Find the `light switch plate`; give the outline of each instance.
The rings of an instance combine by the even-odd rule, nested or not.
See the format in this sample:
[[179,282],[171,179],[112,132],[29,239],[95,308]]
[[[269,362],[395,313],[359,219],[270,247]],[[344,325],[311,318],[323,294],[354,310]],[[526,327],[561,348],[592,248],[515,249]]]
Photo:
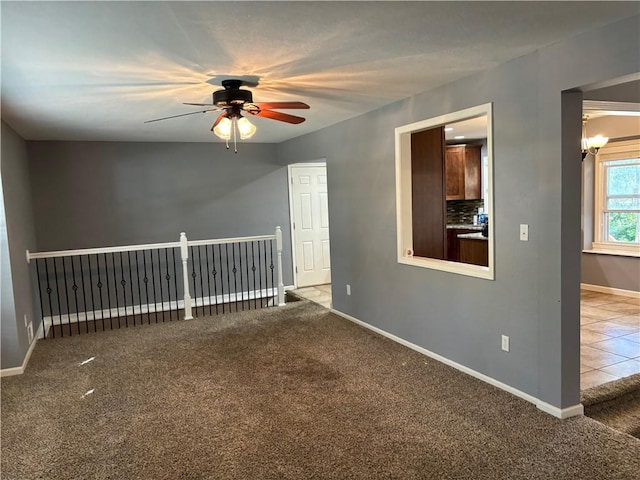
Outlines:
[[520,224],[520,240],[523,241],[528,241],[529,239],[529,226],[526,224]]

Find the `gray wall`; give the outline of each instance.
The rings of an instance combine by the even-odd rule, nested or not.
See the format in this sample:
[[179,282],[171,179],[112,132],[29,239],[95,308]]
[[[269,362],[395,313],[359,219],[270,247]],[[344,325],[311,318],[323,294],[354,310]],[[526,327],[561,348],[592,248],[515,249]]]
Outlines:
[[[579,403],[579,293],[580,271],[580,122],[582,94],[562,94],[563,91],[640,71],[638,16],[583,34],[485,72],[279,145],[282,164],[320,157],[327,158],[334,308],[516,388],[559,408]],[[396,260],[396,224],[394,158],[394,128],[402,125],[488,102],[494,102],[495,282],[398,264]],[[518,241],[518,224],[530,224],[530,242]],[[511,336],[511,352],[500,351],[500,334]],[[352,296],[346,296],[345,284],[351,284]]]
[[25,250],[35,251],[36,244],[26,146],[24,140],[6,124],[2,121],[1,130],[1,160],[0,167],[2,183],[1,202],[2,211],[0,224],[0,255],[2,259],[0,278],[2,284],[1,335],[1,365],[3,369],[21,366],[29,346],[24,320],[25,313],[29,321],[33,321],[34,335],[39,327],[39,317],[34,316],[35,311],[29,266],[25,258]]
[[[591,253],[582,253],[581,270],[581,282],[587,284],[640,292],[640,258]],[[594,230],[594,193],[595,173],[594,166],[595,160],[592,155],[588,155],[583,162],[582,216],[583,242],[583,248],[590,249],[592,245]],[[609,137],[612,145],[616,138],[632,137],[640,135],[640,120],[636,117],[614,117],[609,116],[590,120],[587,126],[589,135],[601,134]],[[631,98],[617,94],[613,86],[605,89],[614,98],[622,98],[626,101],[638,101],[638,92]],[[621,89],[623,93],[627,91],[629,84],[625,84]],[[631,84],[638,86],[638,81]]]
[[285,286],[292,284],[292,273],[287,178],[287,169],[277,163],[277,145],[241,143],[238,147],[238,155],[226,150],[223,144],[192,143],[44,142],[27,142],[32,183],[38,246],[39,251],[97,247],[175,241],[183,230],[191,240],[270,234],[278,224],[282,227],[284,244],[283,269]]
[[0,184],[0,293],[0,327],[1,351],[0,368],[7,368],[19,366],[22,362],[19,361],[21,348],[17,330],[16,315],[15,305],[13,295],[13,283],[12,279],[9,247],[4,202],[1,181]]
[[610,101],[621,102],[640,102],[640,80],[635,80],[601,88],[590,89],[590,90],[584,92],[584,99],[587,100]]
[[595,285],[633,291],[640,292],[640,259],[636,257],[582,253],[582,270],[581,281],[586,284]]

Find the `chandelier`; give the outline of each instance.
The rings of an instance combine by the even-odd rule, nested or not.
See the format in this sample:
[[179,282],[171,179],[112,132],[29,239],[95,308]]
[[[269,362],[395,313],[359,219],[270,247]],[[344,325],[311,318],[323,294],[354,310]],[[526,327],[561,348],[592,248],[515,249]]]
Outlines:
[[609,138],[603,136],[599,134],[593,137],[588,137],[587,132],[586,126],[588,118],[587,114],[582,116],[582,133],[581,144],[582,160],[584,160],[588,154],[595,156],[601,147],[607,144]]

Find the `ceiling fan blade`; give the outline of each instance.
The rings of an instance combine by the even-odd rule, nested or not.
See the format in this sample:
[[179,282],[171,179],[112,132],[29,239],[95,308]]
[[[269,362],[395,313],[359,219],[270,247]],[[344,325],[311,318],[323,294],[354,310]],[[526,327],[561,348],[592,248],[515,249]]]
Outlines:
[[185,116],[202,113],[205,113],[220,110],[217,108],[213,108],[215,109],[210,109],[193,112],[182,114],[165,117],[160,118],[147,121],[143,122],[146,123],[156,122],[159,121],[174,118]]
[[211,128],[211,130],[212,132],[217,125],[218,125],[221,120],[227,116],[227,112],[225,111],[218,116]]
[[215,106],[215,104],[211,104],[197,103],[183,103],[183,105],[196,106]]
[[248,112],[253,115],[280,121],[293,124],[299,124],[305,121],[305,118],[274,111],[269,110],[249,111]]
[[303,102],[294,101],[290,102],[265,102],[251,103],[261,109],[308,109],[311,107]]

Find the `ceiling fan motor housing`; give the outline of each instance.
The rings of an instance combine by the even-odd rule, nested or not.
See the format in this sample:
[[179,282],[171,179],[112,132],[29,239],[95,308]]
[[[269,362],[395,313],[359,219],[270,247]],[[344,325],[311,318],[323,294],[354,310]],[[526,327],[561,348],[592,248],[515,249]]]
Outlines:
[[[241,80],[235,79],[226,79],[221,82],[224,89],[213,92],[213,103],[185,103],[185,105],[207,107],[196,111],[150,120],[144,123],[154,122],[167,119],[223,110],[218,116],[213,126],[212,130],[219,126],[220,122],[224,120],[235,120],[239,122],[243,120],[242,112],[252,115],[292,124],[299,124],[306,120],[302,117],[274,111],[280,109],[310,109],[309,105],[298,101],[253,103],[252,91],[240,89],[247,84]],[[244,118],[243,125],[247,122]]]
[[223,90],[218,90],[213,93],[213,103],[219,107],[224,107],[236,105],[242,105],[253,102],[252,92],[248,90],[242,90],[239,88],[243,82],[235,80],[226,80],[221,83],[226,88]]

